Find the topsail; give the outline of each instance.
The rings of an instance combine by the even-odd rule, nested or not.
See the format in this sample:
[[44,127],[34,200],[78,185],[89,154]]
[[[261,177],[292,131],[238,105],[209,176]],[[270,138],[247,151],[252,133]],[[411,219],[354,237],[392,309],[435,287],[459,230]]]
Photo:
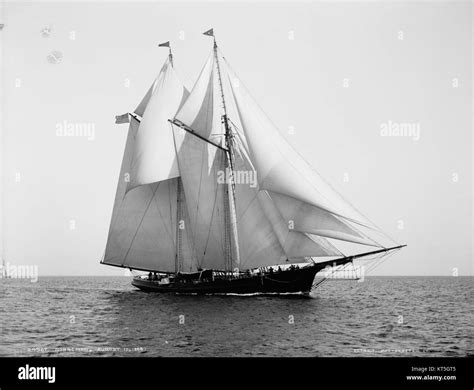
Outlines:
[[147,95],[138,108],[140,112],[149,94],[151,94],[144,110],[142,119],[133,146],[133,155],[130,168],[130,180],[127,187],[127,191],[139,185],[147,184],[173,178],[179,176],[178,167],[174,149],[173,138],[168,121],[177,111],[183,100],[187,96],[187,92],[177,76],[168,58],[159,75]]

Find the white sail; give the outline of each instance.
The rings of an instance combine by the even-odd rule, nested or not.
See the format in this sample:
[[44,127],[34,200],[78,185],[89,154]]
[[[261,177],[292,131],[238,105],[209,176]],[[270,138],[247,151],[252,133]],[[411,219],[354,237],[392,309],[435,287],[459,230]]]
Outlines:
[[158,75],[137,107],[133,112],[141,117],[143,117],[146,108],[156,88],[159,83],[159,81],[168,66],[169,61],[169,57],[168,59],[163,65]]
[[[265,214],[270,221],[273,227],[277,237],[288,258],[313,257],[336,256],[341,254],[337,249],[333,247],[328,243],[324,246],[323,246],[306,234],[291,230],[286,222],[284,221],[269,195],[266,191],[260,191],[258,195],[260,202],[260,204],[264,210]],[[324,239],[320,238],[319,242],[323,242]]]
[[[176,199],[177,179],[173,179],[138,187],[126,194],[126,189],[129,171],[136,134],[140,123],[132,116],[129,128],[114,205],[109,233],[103,263],[113,265],[138,269],[174,272],[176,251],[175,245],[176,207]],[[192,257],[186,240],[184,240],[183,251],[186,261],[186,269],[192,262]]]
[[[176,119],[185,124],[195,132],[201,136],[212,141],[213,143],[225,146],[224,140],[225,130],[222,121],[222,117],[224,113],[217,66],[214,52],[212,51],[203,68],[190,94],[176,115]],[[227,117],[234,121],[239,121],[235,104],[233,101],[230,85],[231,80],[228,77],[223,59],[220,53],[217,53],[220,59],[222,87],[225,96]]]
[[[173,116],[188,93],[177,77],[168,58],[165,62],[158,76],[134,112],[143,117],[141,123],[132,117],[123,158],[106,249],[103,263],[137,269],[175,272],[176,250],[177,183],[178,179],[174,174],[161,174],[171,167],[177,167],[175,154],[171,128],[167,120]],[[187,271],[196,270],[192,252],[186,232],[182,232],[180,250],[182,270]],[[160,149],[163,153],[160,157],[166,156],[165,165],[160,165],[161,158],[157,160],[152,154],[160,153]],[[187,223],[187,213],[185,208],[182,217]],[[159,171],[155,169],[158,162]],[[163,180],[158,183],[150,182]],[[137,180],[145,177],[149,179]]]
[[293,230],[301,232],[310,233],[321,236],[356,243],[373,246],[378,246],[375,242],[351,227],[346,222],[327,211],[291,197],[273,192],[270,193],[271,198],[282,215],[283,219],[288,223]]
[[[333,256],[341,253],[322,238],[320,244],[307,235],[296,231],[290,231],[270,199],[266,201],[258,192],[262,189],[258,187],[251,188],[248,184],[236,182],[235,186],[236,214],[238,233],[238,245],[241,261],[240,268],[248,268],[266,265],[273,265],[288,258],[301,258],[307,256]],[[201,137],[208,139],[212,142],[223,145],[223,139],[224,129],[222,123],[223,107],[219,84],[219,76],[213,52],[205,64],[197,81],[189,97],[176,115],[176,119],[190,128]],[[233,97],[231,86],[233,81],[224,65],[221,69],[222,86],[226,99],[226,111],[235,135],[234,142],[234,167],[236,176],[241,172],[255,175],[255,171],[248,155],[247,141],[244,134],[240,129],[241,121]],[[207,145],[206,153],[207,159],[212,159],[216,152],[224,154],[215,147]],[[199,165],[197,161],[191,166],[194,168]],[[271,203],[262,205],[262,201]],[[193,203],[190,208],[196,207]],[[220,63],[225,64],[221,59]]]
[[279,263],[287,258],[286,254],[276,235],[272,225],[265,214],[258,197],[259,188],[252,185],[252,180],[254,173],[243,151],[236,149],[234,167],[237,175],[241,172],[246,173],[249,180],[244,182],[238,181],[235,184],[236,212],[240,253],[240,268],[245,269],[273,265]]
[[105,257],[103,262],[108,264],[146,270],[153,270],[167,272],[175,272],[176,247],[175,242],[175,232],[173,228],[176,222],[176,178],[158,183],[141,186],[128,194],[120,205],[116,214],[117,218],[112,223],[107,244]]
[[[120,208],[117,213],[117,218],[111,226],[104,263],[122,266],[127,266],[138,269],[174,272],[175,268],[175,241],[174,232],[172,227],[175,222],[176,208],[173,196],[176,192],[176,183],[170,180],[139,187],[136,191],[130,192],[120,204]],[[163,207],[165,196],[169,207]]]
[[315,240],[307,235],[296,231],[290,231],[289,225],[285,223],[275,207],[272,200],[265,191],[260,191],[254,180],[256,176],[251,164],[246,155],[245,150],[237,148],[234,161],[235,171],[235,176],[249,180],[237,180],[235,187],[237,211],[237,221],[239,229],[239,240],[241,255],[241,268],[249,268],[261,266],[273,265],[283,262],[287,259],[300,258],[314,256],[331,256],[340,255],[339,251],[324,239]]
[[176,149],[179,166],[184,189],[189,220],[188,234],[198,268],[207,268],[224,269],[226,254],[225,240],[224,207],[226,193],[224,184],[219,184],[217,180],[219,172],[225,170],[225,153],[220,149],[177,127],[173,126],[173,132],[176,144]]
[[[211,134],[213,131],[222,134],[220,120],[218,121],[214,118],[220,114],[214,110],[215,99],[214,98],[214,79],[213,75],[214,63],[214,58],[213,53],[211,53],[200,73],[199,77],[185,102],[177,113],[176,118],[201,136],[207,139],[215,138]],[[222,135],[217,138],[221,139]]]
[[[170,124],[168,120],[174,117],[183,100],[187,95],[186,91],[174,70],[169,59],[168,59],[156,81],[141,103],[146,101],[148,94],[152,92],[143,114],[140,126],[136,136],[130,170],[130,181],[127,187],[127,191],[137,186],[165,180],[180,176],[174,148],[173,137]],[[142,104],[137,108],[141,110]]]
[[260,187],[263,189],[289,196],[365,226],[372,226],[371,222],[364,217],[347,202],[314,170],[306,162],[289,144],[251,97],[240,81],[237,85],[233,84],[232,89],[247,142],[248,142],[250,156],[257,170]]

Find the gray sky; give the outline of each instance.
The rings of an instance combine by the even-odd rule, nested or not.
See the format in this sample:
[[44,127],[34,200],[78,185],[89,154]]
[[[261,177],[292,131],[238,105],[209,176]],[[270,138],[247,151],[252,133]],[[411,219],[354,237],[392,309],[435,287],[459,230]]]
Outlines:
[[[3,233],[5,258],[9,263],[38,265],[40,275],[121,275],[124,271],[98,264],[104,250],[128,125],[114,125],[114,116],[134,109],[159,71],[168,51],[157,48],[157,43],[172,40],[177,70],[189,89],[211,50],[212,40],[200,34],[213,26],[222,51],[258,102],[302,155],[346,198],[397,241],[409,246],[386,262],[373,274],[394,275],[451,275],[455,267],[461,275],[472,274],[472,2],[401,3],[381,2],[356,3],[294,2],[226,3],[112,3],[6,2],[3,8],[3,182]],[[94,138],[57,136],[64,123],[88,123],[94,128]],[[390,126],[412,123],[419,136],[381,136],[381,130]],[[41,32],[47,26],[52,27],[49,34]],[[294,127],[294,135],[287,134],[290,126]]]

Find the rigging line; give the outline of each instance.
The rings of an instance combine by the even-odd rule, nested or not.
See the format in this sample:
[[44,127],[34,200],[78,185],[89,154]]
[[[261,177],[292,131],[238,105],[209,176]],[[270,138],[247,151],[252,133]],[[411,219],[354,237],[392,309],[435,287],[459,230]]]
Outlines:
[[213,224],[215,210],[216,208],[217,199],[218,189],[216,189],[215,194],[214,202],[213,206],[212,211],[208,233],[205,246],[204,249],[204,251],[202,259],[204,258],[204,254],[206,253],[209,240],[210,237]]
[[[110,225],[110,227],[116,223],[121,222],[127,218],[123,211],[125,207],[125,200],[127,193],[127,183],[125,180],[122,197],[121,195],[118,200],[117,199],[117,193],[124,176],[124,174],[131,170],[131,165],[133,160],[133,156],[131,156],[127,164],[124,164],[127,148],[129,145],[129,149],[133,149],[134,144],[138,127],[134,130],[131,123],[130,124],[126,139],[124,153],[120,170],[119,177],[114,205],[112,209],[112,215]],[[107,244],[111,235],[111,228],[109,228],[109,233],[107,237]],[[128,145],[129,137],[130,137],[130,144]],[[118,204],[115,203],[118,201]]]
[[[385,246],[381,244],[377,241],[360,230],[360,226],[363,226],[357,223],[358,227],[353,226],[349,224],[350,220],[346,221],[345,218],[338,215],[333,215],[333,213],[330,213],[331,215],[345,226],[359,234],[360,237],[365,239],[371,242],[370,246],[374,246],[382,248],[385,248]],[[317,208],[326,212],[328,212],[328,211],[316,206],[312,206]],[[398,245],[398,243],[394,242],[394,243]],[[382,231],[379,228],[380,232]],[[369,244],[364,244],[367,245]]]
[[341,266],[331,267],[331,270],[329,275],[323,278],[323,280],[322,280],[317,283],[316,284],[315,288],[319,287],[321,285],[326,282],[330,280],[331,276],[335,273],[339,271],[344,271],[351,263],[353,266],[353,261],[351,261],[351,262],[343,264],[341,268]]
[[[173,141],[175,149],[175,156],[178,167],[179,172],[180,174],[179,179],[182,180],[182,187],[183,193],[185,192],[184,185],[184,181],[182,178],[182,169],[177,146],[176,141],[176,137],[173,125],[174,124],[172,120],[168,120],[169,126],[173,136]],[[192,239],[190,240],[188,238],[188,243],[190,242],[191,250],[193,254],[195,251],[195,246],[194,235],[191,231]],[[187,215],[189,222],[190,228],[193,232],[191,220],[189,215]],[[184,135],[182,143],[184,143],[184,141],[186,137]],[[187,212],[187,207],[186,210]]]
[[[186,200],[186,195],[184,189],[184,185],[182,181],[181,182],[182,190],[181,195],[182,219],[185,225],[184,232],[186,243],[186,247],[189,252],[187,253],[190,258],[191,263],[195,265],[196,269],[200,268],[198,263],[196,259],[195,250],[193,239],[190,235],[189,231],[192,230],[185,227],[188,225],[189,219]],[[183,256],[183,261],[185,260]],[[178,178],[181,180],[181,177]]]
[[365,271],[365,273],[369,274],[372,270],[376,264],[380,262],[386,254],[386,253],[384,254],[380,254],[376,256],[372,259],[366,260],[369,262],[371,262]]
[[396,252],[394,252],[388,253],[390,252],[385,252],[376,256],[372,259],[369,259],[366,261],[371,262],[368,267],[367,272],[369,272],[373,270],[384,258],[387,258]]
[[[191,217],[189,214],[187,207],[186,206],[187,218],[190,228],[187,230],[191,230],[191,239],[189,239],[189,234],[187,234],[188,244],[190,243],[193,256],[199,268],[200,268],[201,264],[199,264],[198,256],[195,254],[197,253],[195,236],[196,238],[196,231],[195,226],[198,214],[196,212],[196,217],[194,223],[191,221]],[[176,155],[176,159],[180,173],[183,171],[182,164],[180,160],[176,140],[175,132],[172,124],[176,124],[171,120],[169,120],[170,128],[172,132]],[[180,177],[182,180],[183,187],[182,189],[185,196],[185,192],[186,193],[185,189],[184,180],[181,174]],[[187,133],[185,133],[181,145],[185,142]]]
[[341,266],[331,267],[330,275],[326,274],[328,276],[323,277],[323,279],[312,286],[312,290],[314,286],[314,288],[318,288],[319,287],[325,283],[330,280],[331,276],[336,272],[338,271],[342,271],[347,267],[349,263],[346,263]]
[[[164,218],[162,213],[158,205],[158,200],[157,198],[156,200],[154,195],[152,199],[155,199],[154,203],[160,216],[160,221],[163,225],[165,228],[165,230],[168,235],[171,239],[172,242],[175,247],[176,245],[176,243],[174,239],[173,234],[169,231],[166,223],[164,223],[165,218]],[[170,206],[170,215],[171,221],[172,219],[172,211]],[[170,183],[166,183],[168,186],[170,192]],[[171,206],[171,195],[170,197],[170,204]],[[159,184],[163,183],[161,182],[157,183]]]
[[[170,221],[170,226],[173,226],[173,218],[172,205],[173,203],[171,191],[171,187],[170,183],[168,183],[168,195],[169,203]],[[175,245],[176,248],[176,243],[174,240],[173,242]],[[176,236],[175,240],[177,241],[178,237]],[[176,180],[180,180],[179,176]],[[176,192],[177,196],[178,196],[177,189]],[[177,181],[176,183],[176,188],[177,186]],[[178,220],[176,222],[178,225]],[[177,204],[177,200],[176,198],[176,202]],[[158,208],[158,205],[157,206]]]
[[[122,161],[121,168],[119,173],[118,188],[121,183],[123,179],[125,173],[129,173],[132,164],[133,156],[130,156],[128,163],[124,167],[125,158],[127,150],[127,146],[129,146],[128,150],[129,149],[133,149],[134,144],[136,135],[138,128],[134,132],[130,122],[129,132],[128,130]],[[124,187],[123,193],[121,197],[120,202],[118,213],[120,214],[124,206],[124,201],[127,194],[127,182],[125,182]],[[113,203],[115,204],[116,199]],[[130,144],[128,144],[130,140]],[[117,199],[117,193],[116,196]]]
[[[220,246],[225,259],[225,263],[227,264],[227,260],[232,256],[231,249],[231,243],[228,242],[231,240],[230,230],[228,232],[229,226],[227,223],[228,213],[229,199],[228,186],[226,182],[222,185],[222,197],[223,195],[222,210],[217,203],[218,216],[219,214],[223,217],[218,219],[218,223],[222,224],[220,230],[219,229]],[[219,162],[219,166],[225,170],[226,168],[227,157],[225,153],[221,155],[221,159]],[[224,270],[228,267],[225,265]]]
[[[327,237],[321,236],[317,234],[307,232],[299,231],[295,229],[291,230],[305,235],[312,241],[317,245],[322,248],[326,251],[326,255],[329,255],[329,251],[331,250],[338,253],[335,255],[331,255],[334,256],[339,256],[343,258],[348,257],[345,253],[344,253],[337,247],[335,243],[334,244],[329,241]],[[317,256],[311,255],[313,256],[307,256],[311,258],[314,257],[319,257]]]
[[[213,121],[211,116],[211,124],[209,127],[209,118],[211,110],[211,108],[213,113],[214,101],[214,94],[213,85],[214,87],[213,78],[213,68],[214,64],[213,62],[210,75],[207,88],[206,91],[206,96],[209,92],[209,98],[207,99],[206,116],[206,124],[205,129],[207,130],[210,126],[210,129],[208,137],[210,138],[212,134],[213,126],[212,127]],[[210,92],[209,89],[211,86],[212,90]],[[212,103],[211,101],[212,98]]]
[[331,273],[316,284],[315,288],[319,287],[323,284],[330,280],[332,275],[340,271],[344,271],[348,265],[352,263],[353,262],[348,262],[350,263],[343,264],[341,268],[341,266],[331,267]]
[[[198,218],[200,214],[199,205],[200,201],[200,197],[202,185],[204,161],[203,158],[202,158],[206,149],[203,149],[201,153],[201,167],[199,179],[199,183],[198,190],[196,206],[196,213],[193,224],[193,232],[197,232],[196,231],[196,227]],[[202,265],[202,262],[204,257],[205,249],[204,252],[200,260],[200,265]],[[196,237],[195,234],[197,233],[194,233],[193,236]]]
[[[240,217],[238,221],[237,222],[242,220],[249,209],[250,207],[258,196],[260,191],[258,188],[255,188],[255,193],[252,198],[248,203],[245,209],[240,213]],[[244,167],[249,171],[254,171],[254,169],[249,169],[248,164],[248,163],[245,159],[241,157],[241,159],[244,163]],[[268,196],[269,196],[267,191],[266,190],[262,190],[266,192]],[[237,215],[237,206],[236,208],[236,217]],[[259,203],[259,207],[262,208],[260,205]]]
[[371,263],[367,266],[367,271],[365,272],[369,273],[373,270],[378,263],[380,263],[387,253],[383,254],[383,253],[376,256],[375,257],[375,258],[367,260]]
[[[259,191],[257,190],[252,198],[248,203],[245,209],[242,213],[239,213],[240,215],[239,221],[241,221],[249,209],[251,205],[255,200],[258,197]],[[237,212],[236,213],[237,215]]]
[[[197,198],[196,207],[196,213],[192,221],[191,222],[192,234],[193,238],[192,240],[194,249],[195,247],[196,238],[197,232],[197,222],[200,215],[199,203],[201,192],[203,175],[204,161],[203,156],[206,149],[203,149],[201,153],[201,161],[202,161],[200,169],[199,181]],[[199,266],[201,266],[204,255],[204,253],[201,258],[199,253],[197,260]],[[186,133],[183,139],[183,143],[185,142],[186,138]],[[198,259],[200,256],[200,260]],[[172,123],[174,122],[169,121]],[[179,162],[179,157],[178,160]]]
[[322,277],[322,279],[318,281],[313,283],[311,289],[312,290],[318,288],[324,283],[327,281],[328,277],[327,276],[323,276],[325,277]]
[[382,264],[389,258],[397,252],[395,249],[395,251],[391,251],[393,252],[382,254],[385,256],[382,256],[378,264],[376,264],[366,272],[371,272],[381,265]]
[[142,216],[139,224],[135,232],[129,247],[124,258],[122,262],[122,266],[123,266],[129,254],[130,250],[133,245],[134,241],[141,226],[145,216],[152,202],[160,183],[158,182],[156,186],[145,210]]
[[[386,259],[395,253],[397,252],[395,251],[388,253],[386,251],[384,254],[383,252],[381,257],[386,256]],[[358,286],[358,284],[354,284],[349,292],[351,292],[357,288]],[[365,274],[369,273],[367,272],[369,271],[364,271]],[[377,261],[381,260],[382,259],[378,259]],[[367,261],[371,261],[373,260],[369,260]]]
[[[225,228],[227,233],[226,236],[226,257],[228,253],[228,257],[231,270],[233,266],[233,246],[235,250],[235,260],[240,264],[240,258],[238,238],[238,232],[236,223],[235,212],[236,202],[235,191],[234,172],[233,133],[229,125],[226,104],[219,60],[219,53],[215,38],[214,39],[214,55],[218,78],[222,103],[223,114],[221,117],[221,122],[225,128],[225,144],[227,148],[226,159],[231,174],[230,193],[229,190],[229,186],[227,187],[224,219],[226,224]],[[236,242],[232,246],[232,238]]]
[[365,274],[369,274],[370,272],[381,264],[385,261],[396,252],[396,250],[392,250],[392,251],[383,252],[383,253],[375,255],[375,257],[371,259],[367,259],[364,261],[371,262],[371,263],[366,270],[364,265],[364,272]]
[[[185,90],[189,93],[191,92],[194,87],[194,85],[193,78],[189,76],[189,75],[188,71],[183,68],[178,60],[178,69],[176,68],[176,64],[173,64],[173,69],[176,73],[177,77],[180,79],[184,79],[183,84]],[[186,85],[189,87],[189,86],[192,88],[187,88]]]
[[[191,254],[193,261],[197,266],[197,268],[201,268],[201,264],[199,261],[199,256],[197,253],[196,234],[196,225],[195,227],[198,215],[197,211],[194,221],[195,222],[191,221],[191,216],[189,215],[189,211],[187,207],[187,202],[185,199],[186,223],[189,227],[186,231],[187,242],[191,250]],[[170,128],[173,134],[173,140],[175,148],[176,154],[176,159],[178,164],[178,168],[181,173],[183,171],[182,164],[180,160],[176,140],[176,138],[173,126],[174,122],[169,119]],[[183,176],[181,174],[180,178],[182,181],[183,186],[182,190],[183,190],[184,197],[186,200],[186,193]],[[182,145],[186,139],[186,133],[183,138]],[[202,175],[201,178],[202,181]]]

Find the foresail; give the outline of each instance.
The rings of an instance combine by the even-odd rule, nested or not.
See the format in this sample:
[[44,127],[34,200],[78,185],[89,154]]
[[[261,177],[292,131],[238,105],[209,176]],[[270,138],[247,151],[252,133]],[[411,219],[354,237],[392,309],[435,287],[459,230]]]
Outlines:
[[341,219],[327,211],[291,197],[273,192],[269,192],[271,198],[280,212],[284,220],[296,231],[307,233],[311,233],[316,235],[345,241],[372,246],[378,246],[378,244],[368,237],[359,232]]
[[127,193],[124,199],[120,202],[117,217],[111,226],[106,251],[104,263],[138,269],[175,272],[175,263],[176,251],[174,226],[176,222],[176,178],[158,183],[141,186]]
[[127,191],[137,186],[174,178],[179,176],[179,172],[174,147],[172,132],[168,120],[174,117],[183,100],[187,95],[186,91],[168,59],[156,81],[150,90],[151,95],[144,111],[140,126],[135,139],[132,162],[130,168],[130,180],[127,187]]
[[[110,247],[109,242],[111,238],[112,227],[116,225],[118,220],[122,203],[125,196],[127,185],[129,178],[129,170],[132,159],[134,143],[137,131],[138,131],[139,123],[133,116],[131,116],[122,161],[116,192],[109,231],[109,236],[107,246],[110,252]],[[105,258],[107,258],[107,249],[106,251]]]
[[218,178],[219,172],[224,172],[225,166],[225,154],[222,150],[183,130],[173,125],[173,132],[181,177],[183,184],[189,218],[189,226],[185,227],[192,247],[197,267],[204,268],[224,269],[226,255],[224,213],[224,204],[226,193],[224,184],[218,184]]
[[[173,179],[138,187],[126,193],[128,175],[136,133],[139,127],[139,122],[132,116],[126,143],[115,200],[103,263],[118,266],[138,269],[174,272],[175,268],[175,237],[176,215],[176,183],[178,179]],[[183,251],[186,255],[188,268],[192,260],[185,240],[185,247]]]
[[299,257],[314,257],[337,256],[342,253],[321,237],[316,241],[306,234],[291,230],[289,225],[284,221],[269,195],[266,191],[260,191],[258,195],[260,204],[273,227],[276,235],[288,258]]

